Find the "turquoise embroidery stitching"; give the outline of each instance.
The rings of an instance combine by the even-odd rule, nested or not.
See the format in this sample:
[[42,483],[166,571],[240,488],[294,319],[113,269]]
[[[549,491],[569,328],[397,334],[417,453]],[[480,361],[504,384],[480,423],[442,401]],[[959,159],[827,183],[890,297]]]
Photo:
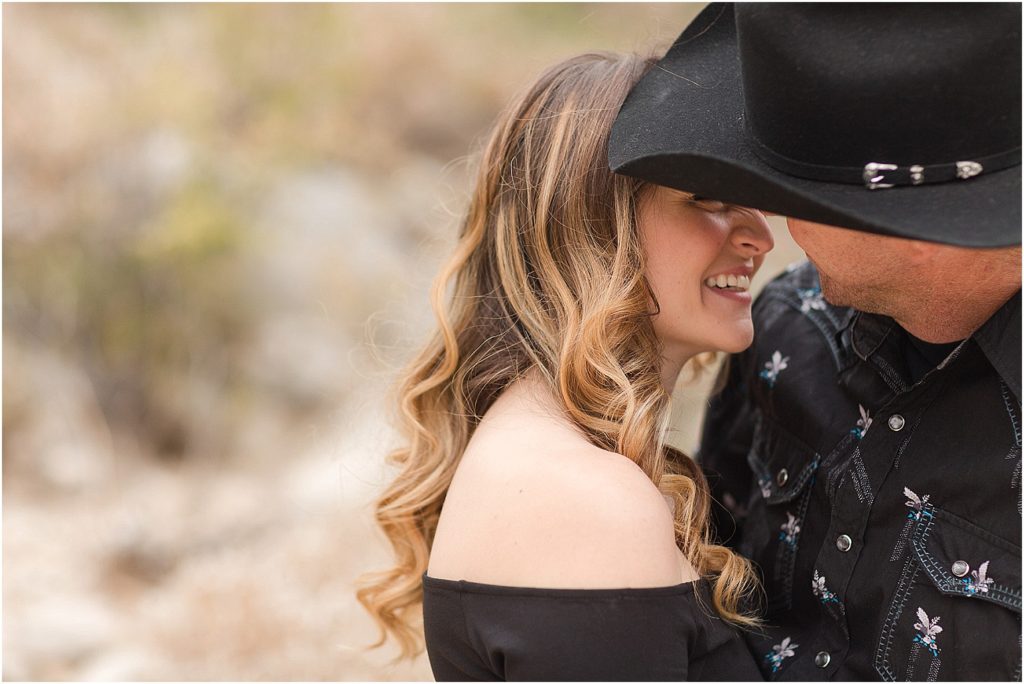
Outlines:
[[773,387],[778,376],[782,370],[788,368],[789,357],[783,357],[780,351],[776,350],[772,355],[771,359],[764,364],[764,369],[758,375],[767,382],[769,387]]
[[791,513],[787,512],[787,522],[782,524],[780,528],[779,540],[791,547],[795,547],[797,537],[801,529],[797,519]]
[[825,586],[826,579],[825,576],[819,574],[818,570],[815,568],[812,583],[812,591],[816,597],[818,597],[822,604],[839,603],[838,597]]
[[765,655],[765,659],[771,664],[771,671],[773,675],[780,669],[782,662],[785,658],[795,656],[795,650],[799,645],[791,642],[791,638],[787,636],[781,643],[773,646],[773,651]]
[[797,289],[797,294],[801,301],[800,311],[807,314],[810,310],[826,310],[826,304],[823,298],[822,293],[819,287],[815,287],[807,289]]
[[974,595],[980,593],[988,594],[990,585],[994,583],[993,578],[987,576],[987,571],[990,561],[985,561],[978,569],[971,572],[970,577],[966,577],[960,580],[965,586],[965,592],[969,595]]
[[858,405],[860,417],[857,421],[856,426],[850,432],[858,439],[862,439],[872,422],[869,411],[859,404]]

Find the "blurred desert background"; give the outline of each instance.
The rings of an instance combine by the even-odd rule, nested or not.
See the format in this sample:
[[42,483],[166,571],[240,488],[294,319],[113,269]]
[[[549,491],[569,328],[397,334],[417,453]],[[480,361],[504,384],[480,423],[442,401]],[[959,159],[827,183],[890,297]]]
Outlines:
[[[3,678],[26,680],[430,680],[426,658],[395,664],[393,647],[365,651],[377,632],[352,595],[356,576],[389,563],[388,549],[373,524],[371,502],[388,476],[382,457],[394,443],[385,398],[391,379],[429,329],[428,285],[450,246],[468,188],[474,150],[503,103],[552,61],[589,49],[663,51],[701,4],[5,5],[3,17]],[[692,449],[710,377],[680,389],[672,442]],[[780,228],[777,245],[756,286],[801,255]]]

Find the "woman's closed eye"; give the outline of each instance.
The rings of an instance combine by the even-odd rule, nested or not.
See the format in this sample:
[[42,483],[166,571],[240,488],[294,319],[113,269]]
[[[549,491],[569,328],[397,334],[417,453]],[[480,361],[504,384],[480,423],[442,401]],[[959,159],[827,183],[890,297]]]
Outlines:
[[725,210],[729,205],[721,201],[698,195],[691,195],[689,202],[704,210],[716,212]]

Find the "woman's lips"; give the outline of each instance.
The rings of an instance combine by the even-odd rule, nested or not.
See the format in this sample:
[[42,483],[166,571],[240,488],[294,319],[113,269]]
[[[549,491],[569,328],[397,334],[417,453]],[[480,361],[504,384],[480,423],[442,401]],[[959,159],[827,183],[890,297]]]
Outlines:
[[709,286],[704,283],[703,287],[708,290],[721,297],[732,300],[739,303],[749,304],[753,301],[749,291],[744,291],[728,290]]

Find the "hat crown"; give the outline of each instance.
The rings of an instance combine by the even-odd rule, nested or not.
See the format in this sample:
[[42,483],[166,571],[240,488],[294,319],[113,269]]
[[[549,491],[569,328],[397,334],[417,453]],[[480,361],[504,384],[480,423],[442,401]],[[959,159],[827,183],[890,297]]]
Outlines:
[[777,155],[807,164],[860,168],[869,162],[930,165],[983,157],[1021,146],[1021,38],[1019,5],[892,4],[825,5],[811,4],[740,4],[735,7],[737,39],[745,97],[746,126],[751,136]]
[[692,20],[654,69],[650,70],[625,99],[609,138],[608,156],[612,170],[650,182],[814,222],[884,235],[971,247],[998,247],[1021,244],[1021,5],[885,4],[753,4],[711,3]]

